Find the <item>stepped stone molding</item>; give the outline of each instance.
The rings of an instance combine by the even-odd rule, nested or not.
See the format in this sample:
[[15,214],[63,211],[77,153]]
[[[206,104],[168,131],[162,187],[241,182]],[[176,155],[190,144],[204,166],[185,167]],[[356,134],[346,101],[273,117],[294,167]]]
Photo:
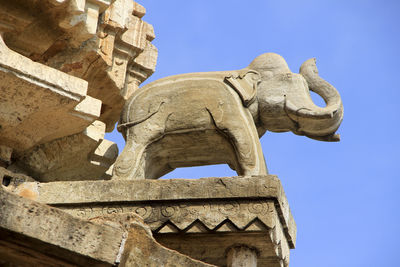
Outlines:
[[101,101],[86,95],[87,89],[87,82],[83,80],[66,74],[33,61],[9,49],[0,38],[0,78],[1,82],[0,99],[0,145],[10,148],[17,156],[36,145],[48,142],[61,137],[81,132],[96,119],[100,116]]
[[142,6],[131,0],[114,0],[99,18],[98,23],[97,33],[78,48],[71,46],[48,58],[43,59],[47,65],[61,70],[71,75],[85,79],[89,82],[88,94],[93,97],[102,100],[103,105],[100,120],[106,123],[107,132],[112,131],[119,118],[120,113],[126,101],[139,86],[141,82],[147,79],[155,70],[158,52],[155,46],[150,43],[155,38],[153,26],[140,19],[145,14],[145,10]]
[[33,0],[0,0],[0,19],[1,23],[0,30],[3,34],[7,45],[12,49],[34,60],[42,60],[47,58],[68,47],[74,47],[78,48],[84,42],[93,37],[97,33],[99,16],[110,6],[112,0],[45,0],[41,1]]
[[[112,131],[125,102],[141,83],[154,72],[157,58],[157,49],[150,43],[155,37],[153,27],[141,19],[146,11],[142,6],[131,0],[20,0],[11,1],[0,0],[0,76],[1,80],[0,105],[0,165],[30,175],[39,181],[107,179],[111,177],[113,163],[118,152],[115,144],[100,137],[93,138],[91,124],[97,119],[106,125],[102,132],[95,135],[104,135],[104,131]],[[72,151],[76,152],[79,156],[72,160]],[[61,150],[56,147],[69,147],[71,150]]]
[[[266,176],[213,178],[204,178],[196,180],[182,179],[159,180],[119,181],[93,181],[59,182],[44,183],[26,182],[10,189],[17,194],[35,192],[32,199],[60,208],[78,218],[87,219],[106,216],[115,216],[123,214],[136,214],[142,217],[144,221],[151,229],[157,240],[164,245],[196,259],[212,264],[221,265],[225,260],[221,255],[225,254],[225,249],[238,243],[254,247],[261,252],[258,262],[278,266],[287,266],[289,262],[289,249],[294,248],[296,240],[296,226],[290,211],[287,200],[279,180],[275,175]],[[209,251],[202,256],[199,251]],[[210,244],[221,244],[216,246]]]

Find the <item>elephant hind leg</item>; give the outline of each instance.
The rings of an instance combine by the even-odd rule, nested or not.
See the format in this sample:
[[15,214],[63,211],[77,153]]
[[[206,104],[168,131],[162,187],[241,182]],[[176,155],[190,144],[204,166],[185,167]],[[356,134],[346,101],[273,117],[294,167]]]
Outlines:
[[142,145],[127,145],[124,149],[114,166],[113,179],[121,179],[125,180],[140,179],[156,179],[174,170],[174,169],[169,166],[167,162],[163,162],[156,158],[154,158],[154,155],[148,150],[148,146]]
[[143,154],[146,148],[146,145],[138,144],[131,142],[127,142],[125,147],[115,163],[113,171],[113,179],[129,180],[136,179],[144,179],[144,177],[140,177],[144,172],[140,170],[143,164]]
[[163,136],[165,124],[156,123],[164,120],[165,115],[161,113],[155,113],[152,118],[133,126],[127,130],[127,142],[122,152],[119,156],[114,166],[113,179],[133,180],[134,179],[147,179],[146,173],[147,149],[149,145]]

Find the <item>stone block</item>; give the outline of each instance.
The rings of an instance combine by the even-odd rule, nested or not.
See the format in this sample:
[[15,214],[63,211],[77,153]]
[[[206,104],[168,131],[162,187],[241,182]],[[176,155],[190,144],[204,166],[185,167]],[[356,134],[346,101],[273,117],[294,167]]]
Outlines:
[[117,225],[127,233],[127,237],[124,242],[124,249],[119,260],[120,262],[118,266],[123,267],[127,267],[158,266],[176,266],[199,267],[209,267],[214,266],[191,258],[176,251],[164,247],[155,241],[152,235],[151,229],[146,225],[141,217],[134,213],[126,213],[122,214],[114,214],[97,217],[91,220],[92,221],[97,223],[106,224],[112,223]]
[[[35,180],[29,176],[19,173],[15,173],[6,169],[2,167],[0,167],[0,183],[3,187],[3,188],[9,190],[7,191],[12,191],[16,189],[17,187],[26,182],[33,182],[31,183],[27,183],[31,188],[34,184]],[[22,194],[18,194],[20,195],[26,197]],[[20,191],[21,187],[19,187]]]

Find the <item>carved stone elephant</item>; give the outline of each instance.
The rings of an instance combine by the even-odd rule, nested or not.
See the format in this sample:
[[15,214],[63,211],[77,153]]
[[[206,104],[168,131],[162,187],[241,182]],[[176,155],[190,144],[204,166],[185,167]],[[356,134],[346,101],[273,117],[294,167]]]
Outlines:
[[[291,73],[283,57],[273,53],[259,55],[247,68],[231,71],[182,74],[164,78],[148,84],[136,91],[127,103],[122,113],[118,128],[126,140],[126,146],[115,163],[113,179],[132,179],[157,178],[179,167],[194,166],[226,163],[240,175],[259,175],[268,174],[259,139],[267,131],[280,132],[291,131],[298,135],[304,135],[314,139],[325,141],[339,141],[339,136],[335,134],[343,118],[343,108],[340,96],[334,87],[318,76],[315,59],[308,60],[301,65],[300,74]],[[326,107],[318,107],[312,101],[309,90],[316,92],[326,101]]]

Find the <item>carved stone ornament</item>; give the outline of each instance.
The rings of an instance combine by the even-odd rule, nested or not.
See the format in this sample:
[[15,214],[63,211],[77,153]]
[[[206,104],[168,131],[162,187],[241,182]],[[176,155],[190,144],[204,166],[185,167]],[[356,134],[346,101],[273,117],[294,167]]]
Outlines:
[[[265,175],[267,171],[259,139],[267,130],[275,132],[291,131],[296,134],[324,141],[339,141],[339,135],[335,134],[343,118],[343,107],[339,94],[333,86],[318,76],[315,59],[308,60],[301,65],[300,74],[292,73],[282,57],[273,53],[259,55],[246,69],[230,71],[182,74],[161,79],[146,85],[135,92],[124,107],[118,128],[123,134],[126,140],[126,146],[116,162],[114,170],[114,179],[127,179],[158,178],[178,167],[194,166],[226,163],[240,175]],[[326,107],[319,107],[314,104],[310,96],[310,90],[319,94],[326,101]]]

